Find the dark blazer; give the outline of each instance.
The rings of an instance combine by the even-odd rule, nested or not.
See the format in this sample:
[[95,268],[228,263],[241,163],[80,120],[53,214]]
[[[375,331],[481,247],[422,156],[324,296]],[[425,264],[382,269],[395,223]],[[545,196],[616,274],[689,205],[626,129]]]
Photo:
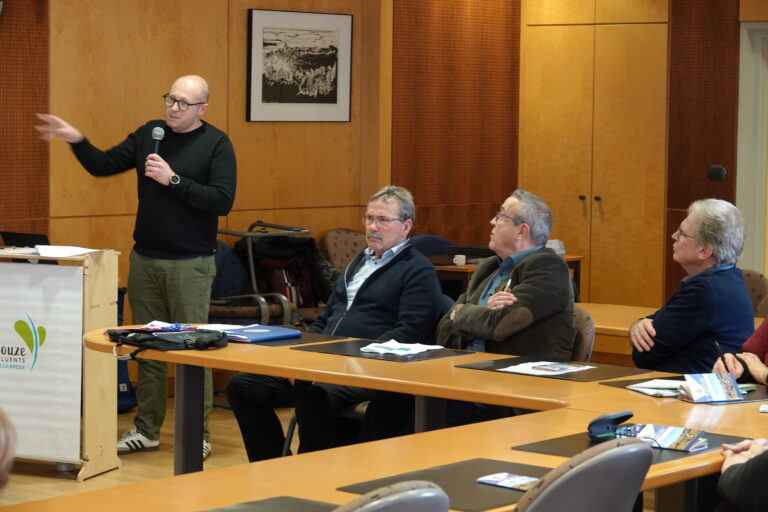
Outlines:
[[438,326],[437,343],[453,348],[464,348],[474,339],[486,340],[486,351],[492,353],[526,355],[561,361],[570,359],[575,336],[573,308],[573,290],[569,270],[564,260],[550,249],[544,248],[528,255],[503,279],[496,291],[503,290],[511,277],[511,290],[518,300],[514,305],[499,310],[491,311],[486,307],[477,305],[487,284],[500,267],[501,260],[496,255],[480,262],[466,290],[456,301],[464,304],[451,321],[450,313],[443,317]]
[[434,266],[409,243],[388,264],[374,272],[367,278],[358,291],[351,307],[347,310],[347,285],[363,261],[364,256],[362,252],[353,260],[337,280],[333,291],[324,311],[310,329],[314,332],[387,341],[391,339],[401,342],[414,342],[427,343],[431,339],[441,311],[442,295]]

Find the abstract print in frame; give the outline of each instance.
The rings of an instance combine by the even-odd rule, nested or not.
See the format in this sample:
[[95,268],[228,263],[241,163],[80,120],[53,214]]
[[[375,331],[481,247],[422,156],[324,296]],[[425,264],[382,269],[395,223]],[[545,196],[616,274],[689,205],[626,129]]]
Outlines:
[[348,122],[350,118],[350,93],[352,37],[352,15],[250,9],[249,22],[247,121],[333,121]]

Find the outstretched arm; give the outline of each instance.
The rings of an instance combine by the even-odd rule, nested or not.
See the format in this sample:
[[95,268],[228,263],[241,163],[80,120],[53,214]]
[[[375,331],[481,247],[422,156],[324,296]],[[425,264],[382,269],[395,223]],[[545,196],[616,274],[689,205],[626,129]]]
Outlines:
[[55,115],[38,113],[37,116],[43,123],[34,127],[40,134],[41,139],[49,142],[54,139],[61,139],[70,143],[76,143],[82,141],[84,137],[82,133],[70,124]]

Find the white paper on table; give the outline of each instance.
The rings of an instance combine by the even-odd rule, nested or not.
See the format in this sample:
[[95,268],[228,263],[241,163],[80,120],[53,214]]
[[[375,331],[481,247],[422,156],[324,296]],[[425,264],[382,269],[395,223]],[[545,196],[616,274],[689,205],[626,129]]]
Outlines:
[[371,352],[381,354],[412,355],[432,350],[442,349],[443,347],[439,345],[428,345],[417,343],[401,343],[394,340],[391,340],[383,343],[373,343],[361,348],[361,352]]
[[44,245],[37,245],[35,246],[40,256],[49,257],[65,257],[76,256],[92,252],[97,252],[98,249],[83,248],[74,246]]
[[684,383],[683,381],[667,379],[653,379],[648,381],[630,385],[626,388],[651,396],[660,397],[678,397],[680,386]]
[[547,361],[522,363],[499,369],[499,371],[539,376],[550,376],[559,375],[581,371],[596,368],[595,366]]

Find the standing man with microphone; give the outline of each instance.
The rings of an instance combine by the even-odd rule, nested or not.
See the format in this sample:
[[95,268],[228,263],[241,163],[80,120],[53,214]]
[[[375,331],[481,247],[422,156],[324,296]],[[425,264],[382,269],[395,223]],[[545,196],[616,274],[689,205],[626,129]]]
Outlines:
[[[135,168],[137,173],[138,206],[128,280],[128,296],[136,325],[158,320],[173,323],[206,323],[215,268],[214,256],[219,215],[226,216],[234,203],[236,185],[236,161],[233,147],[227,134],[200,119],[208,110],[209,87],[201,76],[189,75],[177,79],[164,97],[165,120],[153,120],[140,127],[118,145],[106,151],[95,148],[79,130],[63,120],[51,114],[37,114],[43,124],[36,126],[43,140],[61,139],[69,143],[77,159],[90,174],[100,177],[118,174]],[[118,454],[157,450],[166,408],[166,362],[138,359],[139,369],[137,394],[139,409],[134,421],[135,427],[123,434],[118,443]],[[205,370],[205,420],[203,458],[207,458],[211,450],[208,418],[212,402],[211,371]]]

